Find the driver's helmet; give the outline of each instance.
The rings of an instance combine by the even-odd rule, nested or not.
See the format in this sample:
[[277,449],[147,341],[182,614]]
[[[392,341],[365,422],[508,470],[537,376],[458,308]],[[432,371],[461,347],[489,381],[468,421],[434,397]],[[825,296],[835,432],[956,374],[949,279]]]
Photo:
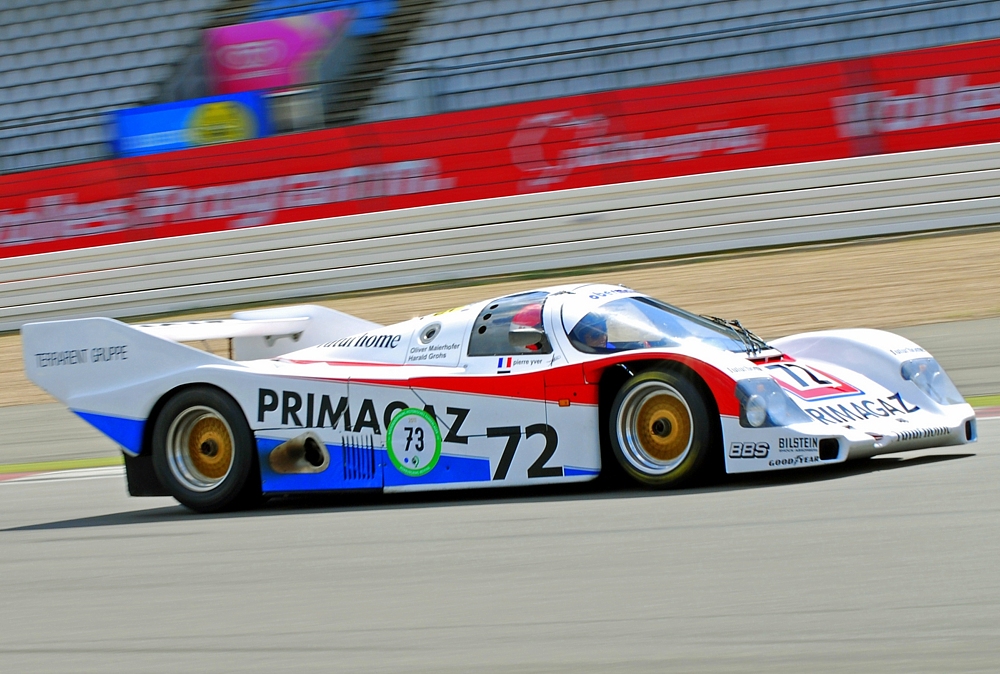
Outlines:
[[582,318],[574,328],[573,333],[578,341],[591,348],[607,348],[608,336],[607,324],[604,317],[596,313],[590,313]]
[[532,343],[524,344],[522,348],[532,352],[542,350],[543,342],[542,305],[541,303],[533,303],[523,307],[515,313],[511,320],[510,331],[512,335],[519,333],[527,333]]
[[511,320],[511,329],[515,331],[519,329],[531,329],[542,330],[542,303],[533,303],[525,306],[515,313]]

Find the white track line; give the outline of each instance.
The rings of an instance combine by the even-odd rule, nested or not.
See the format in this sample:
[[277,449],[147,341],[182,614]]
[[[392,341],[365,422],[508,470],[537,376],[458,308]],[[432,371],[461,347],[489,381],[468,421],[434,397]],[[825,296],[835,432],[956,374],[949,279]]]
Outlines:
[[87,480],[109,478],[124,478],[124,466],[105,467],[54,471],[28,475],[21,477],[0,481],[0,485],[49,482],[59,482]]

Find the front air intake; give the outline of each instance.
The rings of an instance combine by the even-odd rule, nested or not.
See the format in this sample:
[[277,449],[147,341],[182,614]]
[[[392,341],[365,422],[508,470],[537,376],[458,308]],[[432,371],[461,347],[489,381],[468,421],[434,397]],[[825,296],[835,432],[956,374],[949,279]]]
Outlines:
[[952,431],[947,427],[932,427],[934,428],[914,429],[899,432],[897,436],[897,442],[901,442],[934,438],[948,435]]
[[819,458],[823,461],[827,461],[837,459],[839,455],[839,441],[834,438],[825,438],[820,440],[819,445]]

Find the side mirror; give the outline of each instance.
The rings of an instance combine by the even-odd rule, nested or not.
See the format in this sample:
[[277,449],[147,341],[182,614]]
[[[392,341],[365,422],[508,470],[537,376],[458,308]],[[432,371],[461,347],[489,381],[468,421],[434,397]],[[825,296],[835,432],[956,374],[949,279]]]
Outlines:
[[535,350],[545,350],[547,343],[547,338],[543,330],[537,327],[525,326],[517,326],[510,329],[508,335],[509,342],[512,346],[520,349]]

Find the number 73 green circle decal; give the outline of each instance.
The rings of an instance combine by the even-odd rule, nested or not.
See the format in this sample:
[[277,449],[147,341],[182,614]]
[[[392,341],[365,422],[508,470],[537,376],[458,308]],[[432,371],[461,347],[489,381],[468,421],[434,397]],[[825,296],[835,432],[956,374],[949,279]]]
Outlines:
[[432,470],[440,458],[442,438],[436,420],[428,413],[418,408],[406,408],[398,413],[391,421],[386,432],[386,445],[389,458],[396,469],[407,476],[418,477],[426,474]]

